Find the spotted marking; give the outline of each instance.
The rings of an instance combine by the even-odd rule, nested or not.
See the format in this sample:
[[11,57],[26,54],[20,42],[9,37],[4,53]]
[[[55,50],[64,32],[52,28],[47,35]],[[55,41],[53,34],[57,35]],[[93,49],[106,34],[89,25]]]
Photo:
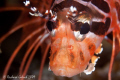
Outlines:
[[80,57],[81,61],[84,61],[83,51],[82,53],[80,50]]
[[95,50],[95,46],[92,42],[88,47],[88,49],[91,55],[93,55]]
[[74,57],[73,53],[70,53],[70,59],[72,63],[74,61]]

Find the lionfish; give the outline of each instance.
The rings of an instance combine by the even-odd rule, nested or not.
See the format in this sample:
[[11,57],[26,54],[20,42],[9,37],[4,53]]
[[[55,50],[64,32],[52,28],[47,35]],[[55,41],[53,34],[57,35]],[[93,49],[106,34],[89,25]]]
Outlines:
[[[19,44],[14,51],[9,60],[5,68],[3,75],[3,80],[7,79],[6,78],[5,75],[7,75],[9,69],[14,59],[19,51],[26,42],[29,41],[28,48],[24,56],[20,67],[19,74],[25,77],[26,74],[30,64],[37,50],[42,44],[45,41],[47,45],[43,55],[39,74],[40,74],[38,79],[40,80],[41,78],[43,68],[47,53],[50,47],[50,55],[49,70],[53,71],[54,74],[58,76],[62,76],[71,77],[78,74],[83,72],[87,75],[93,73],[91,72],[95,70],[95,66],[97,61],[100,57],[96,56],[101,53],[103,49],[101,43],[104,38],[109,42],[113,44],[109,71],[108,74],[108,80],[111,80],[111,74],[113,62],[115,57],[118,53],[120,50],[120,38],[119,40],[120,34],[120,0],[48,0],[32,1],[27,0],[23,2],[28,9],[24,7],[16,7],[4,8],[0,10],[0,11],[13,10],[21,10],[22,12],[18,20],[10,30],[0,38],[0,44],[3,41],[10,35],[21,28],[23,28],[23,32],[22,37]],[[113,34],[113,41],[111,41],[107,35],[112,32]],[[25,68],[24,67],[26,61],[27,59],[27,62]],[[28,59],[28,56],[31,51],[31,54]],[[35,3],[34,7],[31,6]],[[30,14],[29,16],[27,15]],[[22,77],[21,80],[23,79]]]

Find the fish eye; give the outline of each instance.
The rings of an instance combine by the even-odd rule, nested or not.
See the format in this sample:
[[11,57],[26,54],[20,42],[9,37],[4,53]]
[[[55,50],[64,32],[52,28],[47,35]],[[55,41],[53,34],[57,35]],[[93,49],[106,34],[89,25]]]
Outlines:
[[47,27],[49,31],[53,31],[51,30],[56,29],[59,27],[59,23],[60,24],[58,19],[55,21],[51,21],[49,20],[46,24]]
[[75,23],[71,25],[71,29],[74,31],[80,31],[80,34],[87,34],[90,30],[90,26],[87,22],[85,23],[84,23],[79,22]]
[[85,34],[89,32],[90,30],[90,25],[88,23],[84,23],[80,28],[80,34]]
[[49,31],[53,31],[52,30],[55,26],[54,22],[50,21],[49,20],[46,24],[47,27]]
[[90,30],[90,25],[87,23],[81,23],[77,22],[79,23],[73,24],[75,25],[71,27],[75,27],[74,32],[73,30],[74,33],[74,37],[75,35],[76,40],[80,41],[84,40],[86,35]]
[[47,27],[50,32],[52,37],[54,37],[56,32],[57,24],[57,22],[48,21],[46,24]]

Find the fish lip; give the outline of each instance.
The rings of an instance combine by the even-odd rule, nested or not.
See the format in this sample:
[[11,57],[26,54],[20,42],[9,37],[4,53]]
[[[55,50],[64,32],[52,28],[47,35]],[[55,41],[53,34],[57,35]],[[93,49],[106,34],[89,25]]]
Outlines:
[[66,76],[67,71],[63,68],[58,69],[58,72],[59,70],[58,75],[62,76]]

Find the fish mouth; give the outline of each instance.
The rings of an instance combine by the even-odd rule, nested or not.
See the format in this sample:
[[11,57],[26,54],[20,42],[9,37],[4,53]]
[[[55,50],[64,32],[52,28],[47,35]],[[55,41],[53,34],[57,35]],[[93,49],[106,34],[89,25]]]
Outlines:
[[87,66],[83,66],[80,68],[81,67],[72,68],[68,66],[64,65],[65,66],[50,66],[50,68],[53,72],[55,75],[65,77],[71,77],[76,75],[82,72],[83,72],[86,67]]
[[71,72],[67,70],[70,68],[65,68],[67,69],[63,68],[57,68],[53,70],[52,70],[55,75],[65,77],[72,77]]
[[65,69],[62,68],[58,70],[58,75],[63,76],[67,76],[65,74],[67,73]]

